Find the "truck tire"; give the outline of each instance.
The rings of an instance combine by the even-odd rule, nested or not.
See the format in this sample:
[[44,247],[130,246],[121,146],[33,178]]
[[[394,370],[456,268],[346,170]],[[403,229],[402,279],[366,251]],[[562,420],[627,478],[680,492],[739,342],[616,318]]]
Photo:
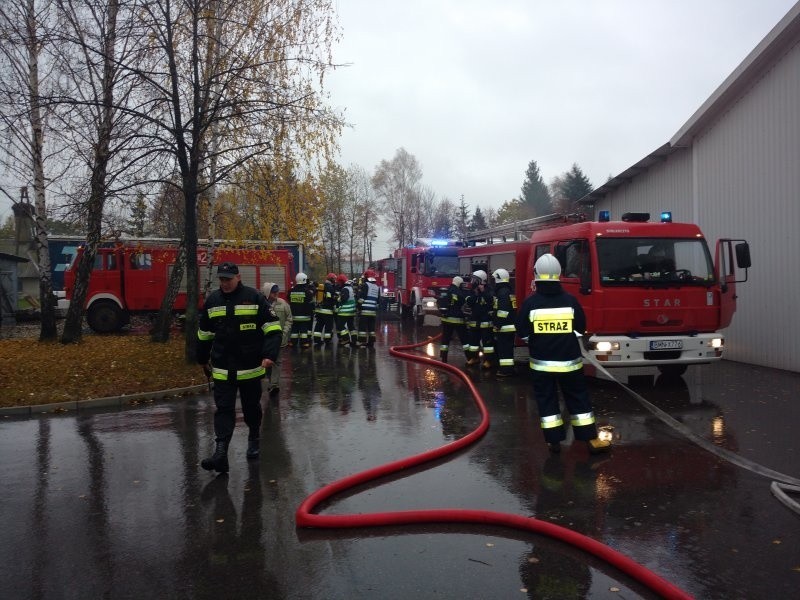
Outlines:
[[414,314],[413,309],[415,303],[415,299],[412,293],[410,300],[410,304],[408,305],[402,304],[402,318],[407,320],[413,318]]
[[412,310],[415,324],[419,326],[423,325],[425,315],[422,309],[421,305],[415,303]]
[[673,364],[671,365],[658,365],[658,371],[666,377],[678,377],[683,375],[687,371],[688,366],[684,364]]
[[102,300],[93,303],[89,308],[87,312],[87,321],[90,328],[97,333],[112,333],[120,330],[124,321],[124,315],[122,310],[115,302],[108,300]]

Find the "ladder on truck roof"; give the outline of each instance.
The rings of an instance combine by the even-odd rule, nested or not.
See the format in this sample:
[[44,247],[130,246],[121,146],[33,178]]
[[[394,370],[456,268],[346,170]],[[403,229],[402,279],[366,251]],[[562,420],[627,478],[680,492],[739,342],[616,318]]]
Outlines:
[[579,222],[585,220],[585,215],[581,213],[564,214],[560,213],[546,215],[499,225],[490,228],[468,233],[464,238],[464,242],[471,246],[480,243],[490,244],[500,242],[530,240],[530,233],[537,230],[559,226],[568,223]]

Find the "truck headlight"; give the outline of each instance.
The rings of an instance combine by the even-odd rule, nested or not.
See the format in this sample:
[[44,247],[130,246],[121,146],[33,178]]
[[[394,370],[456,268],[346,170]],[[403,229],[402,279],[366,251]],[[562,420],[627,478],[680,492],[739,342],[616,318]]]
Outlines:
[[594,349],[599,352],[607,352],[615,350],[619,350],[620,347],[618,342],[601,341],[594,344]]
[[722,338],[712,338],[709,342],[709,346],[713,348],[722,348],[724,343]]

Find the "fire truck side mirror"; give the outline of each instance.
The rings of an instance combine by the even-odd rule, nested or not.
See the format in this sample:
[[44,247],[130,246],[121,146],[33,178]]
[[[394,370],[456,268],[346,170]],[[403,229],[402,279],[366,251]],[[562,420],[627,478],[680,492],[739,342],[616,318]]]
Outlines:
[[749,246],[747,242],[744,241],[735,245],[735,252],[736,256],[737,266],[744,269],[750,268],[751,264],[751,260]]

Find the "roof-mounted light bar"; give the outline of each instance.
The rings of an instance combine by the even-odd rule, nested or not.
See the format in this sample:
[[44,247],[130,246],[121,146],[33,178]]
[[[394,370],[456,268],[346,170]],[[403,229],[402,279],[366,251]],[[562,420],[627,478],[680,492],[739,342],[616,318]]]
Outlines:
[[622,222],[648,222],[650,217],[649,213],[630,212],[622,214]]

